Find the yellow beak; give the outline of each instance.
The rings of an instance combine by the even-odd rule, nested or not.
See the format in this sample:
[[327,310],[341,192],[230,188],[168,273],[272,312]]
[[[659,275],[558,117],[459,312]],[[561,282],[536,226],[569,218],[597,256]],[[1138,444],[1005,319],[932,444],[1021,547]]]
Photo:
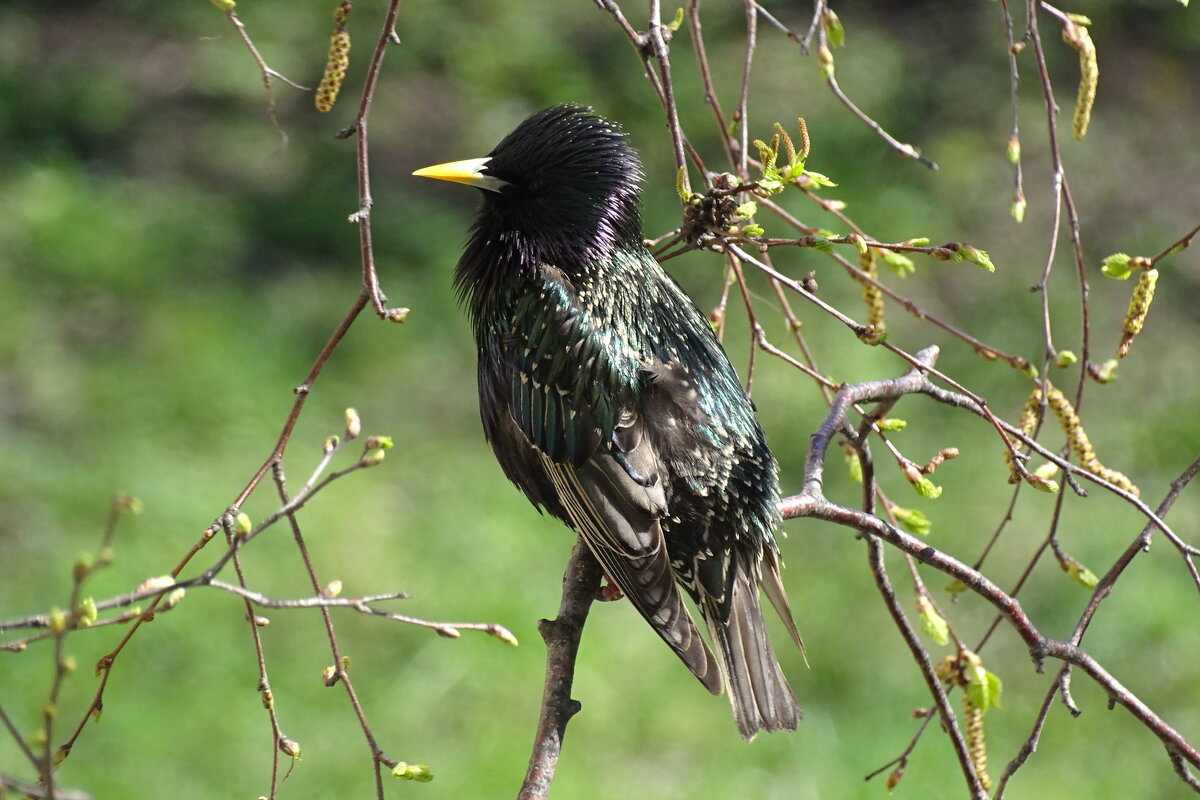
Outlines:
[[460,183],[492,191],[499,192],[507,183],[493,176],[481,173],[492,157],[484,157],[440,164],[416,170],[412,175]]

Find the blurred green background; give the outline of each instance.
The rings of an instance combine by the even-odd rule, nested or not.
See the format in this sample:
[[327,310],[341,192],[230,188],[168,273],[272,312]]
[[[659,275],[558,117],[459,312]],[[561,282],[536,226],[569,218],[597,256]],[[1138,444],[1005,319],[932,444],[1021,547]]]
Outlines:
[[[306,369],[359,290],[353,141],[333,138],[350,121],[385,4],[360,0],[348,24],[355,43],[347,86],[333,114],[316,114],[309,95],[276,82],[273,123],[256,68],[225,17],[207,2],[6,2],[0,11],[0,618],[16,617],[66,603],[72,561],[97,545],[110,494],[122,489],[144,500],[145,513],[121,524],[114,563],[87,590],[104,598],[170,569],[267,456]],[[323,579],[341,578],[348,596],[404,589],[416,596],[398,610],[439,621],[500,621],[522,640],[516,650],[469,632],[459,640],[346,612],[335,616],[370,723],[392,757],[430,765],[434,783],[388,785],[389,796],[511,797],[523,776],[541,691],[543,652],[534,623],[554,614],[572,537],[555,521],[539,517],[504,479],[482,439],[476,411],[473,343],[449,281],[476,200],[470,192],[409,177],[421,165],[485,154],[524,114],[553,102],[583,102],[624,123],[647,163],[646,234],[658,235],[678,221],[669,139],[637,58],[611,19],[587,2],[407,2],[403,6],[371,116],[376,259],[391,302],[414,309],[402,328],[363,315],[321,377],[293,438],[287,464],[293,487],[303,481],[348,405],[359,408],[366,433],[390,433],[398,444],[381,467],[334,484],[300,515]],[[1002,350],[1041,361],[1039,278],[1049,245],[1051,186],[1042,100],[1031,51],[1021,56],[1021,116],[1029,209],[1020,227],[1010,217],[1008,66],[999,3],[862,3],[839,8],[849,43],[836,53],[841,85],[870,115],[941,164],[937,173],[899,157],[833,99],[797,46],[761,22],[750,107],[756,137],[803,114],[814,140],[809,166],[832,177],[853,218],[880,239],[966,240],[991,252],[997,273],[919,259],[915,276],[887,281],[925,308]],[[574,695],[584,708],[571,725],[554,793],[557,798],[878,798],[885,787],[861,778],[903,751],[928,696],[866,570],[864,546],[843,528],[788,522],[785,579],[809,647],[810,669],[784,645],[779,653],[807,715],[799,732],[740,743],[724,700],[709,698],[624,602],[596,607],[585,634]],[[1102,81],[1090,133],[1080,144],[1069,137],[1079,62],[1046,16],[1041,29],[1064,118],[1059,129],[1086,247],[1094,357],[1110,357],[1131,286],[1100,277],[1098,261],[1112,251],[1154,255],[1200,218],[1200,16],[1168,0],[1100,0],[1069,8],[1092,16]],[[214,591],[193,591],[175,611],[139,632],[115,669],[100,726],[89,726],[59,777],[97,797],[253,797],[267,791],[272,742],[240,600]],[[1102,461],[1133,476],[1152,506],[1200,448],[1196,340],[1200,327],[1200,258],[1194,248],[1165,262],[1151,318],[1115,384],[1090,387],[1083,417]],[[1088,650],[1194,742],[1200,737],[1197,596],[1176,553],[1162,539],[1127,572],[1089,631]],[[317,613],[278,611],[263,632],[281,726],[305,753],[280,794],[289,798],[370,797],[370,760],[343,692],[320,684],[329,655]],[[1055,706],[1036,755],[1011,784],[1009,797],[1184,797],[1158,741],[1077,677],[1078,721]],[[942,499],[919,501],[890,464],[881,466],[884,488],[935,521],[930,543],[972,562],[1004,515],[1011,493],[997,440],[980,420],[911,398],[896,409],[911,425],[893,441],[918,463],[947,445],[963,452],[936,475]],[[308,86],[320,80],[333,4],[260,0],[237,8],[271,67]],[[783,469],[784,492],[797,490],[808,436],[824,415],[820,394],[788,366],[760,356],[754,396]],[[1002,628],[982,655],[1005,683],[1004,707],[986,717],[994,777],[1027,735],[1051,676],[1037,676],[1019,639]],[[889,340],[909,351],[942,344],[941,367],[1013,419],[1029,384],[892,305]],[[1100,574],[1141,528],[1130,507],[1096,493],[1067,499],[1059,532],[1065,548]],[[904,365],[797,300],[818,364],[838,381],[898,375]],[[25,733],[36,730],[53,663],[46,643],[0,657],[0,702]],[[1045,535],[1054,498],[1026,493],[984,571],[1009,588]],[[1067,636],[1089,595],[1043,558],[1021,598],[1044,633]],[[706,41],[727,111],[737,98],[744,43],[744,8],[735,2],[704,4]],[[250,585],[277,597],[308,591],[291,539],[281,526],[256,540],[245,556]],[[944,735],[927,732],[896,796],[961,796],[961,777]],[[686,31],[672,51],[682,120],[712,164],[720,163]],[[95,688],[90,667],[120,633],[111,627],[67,640],[80,667],[65,689],[58,729],[73,726]],[[1049,285],[1057,347],[1080,351],[1078,280],[1065,238]],[[778,267],[797,277],[814,270],[824,299],[862,318],[858,287],[817,251],[777,253]],[[669,265],[705,309],[718,301],[722,262],[698,255]],[[957,629],[975,643],[992,615],[976,597],[949,604],[942,575],[926,573]],[[743,371],[748,342],[738,301],[730,302],[729,352]],[[833,452],[826,488],[833,498],[854,503],[858,492]],[[751,278],[773,342],[788,344],[768,287]],[[0,736],[0,773],[31,777],[13,741]],[[1195,492],[1181,499],[1170,519],[1195,542]],[[767,6],[795,29],[808,25],[805,3]],[[276,508],[266,486],[246,506],[256,520]],[[892,578],[911,609],[911,581],[893,552]],[[837,221],[793,200],[804,220],[840,231]],[[1073,388],[1077,367],[1055,379]]]

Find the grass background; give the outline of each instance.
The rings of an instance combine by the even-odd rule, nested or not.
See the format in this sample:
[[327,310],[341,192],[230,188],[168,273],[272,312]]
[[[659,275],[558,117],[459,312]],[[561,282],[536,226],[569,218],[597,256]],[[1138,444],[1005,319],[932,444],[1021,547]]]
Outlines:
[[[101,598],[168,570],[266,457],[307,367],[359,289],[352,143],[333,138],[348,123],[383,4],[360,2],[351,18],[352,66],[342,104],[329,116],[312,111],[309,95],[276,85],[276,128],[253,64],[222,15],[208,4],[8,2],[0,11],[0,604],[4,619],[65,603],[76,553],[95,548],[111,493],[124,489],[145,501],[145,513],[121,523],[115,564],[87,588]],[[408,177],[417,166],[483,154],[526,113],[553,102],[583,102],[624,123],[647,163],[646,233],[668,231],[678,219],[669,144],[637,59],[610,20],[588,2],[474,2],[404,4],[372,116],[375,254],[390,301],[414,309],[403,328],[361,319],[322,376],[294,436],[287,463],[293,486],[302,481],[348,405],[360,409],[366,433],[388,433],[398,442],[382,467],[335,484],[300,517],[324,579],[341,578],[347,596],[404,589],[403,612],[432,619],[502,622],[522,640],[515,650],[479,634],[455,640],[345,612],[336,621],[371,723],[391,756],[431,766],[432,784],[388,786],[389,796],[510,797],[524,772],[540,695],[544,654],[534,624],[553,613],[572,537],[557,522],[537,516],[497,469],[478,428],[471,337],[448,280],[475,203],[469,192]],[[1022,55],[1021,118],[1029,209],[1023,226],[1010,220],[1008,68],[997,4],[862,3],[839,11],[849,34],[837,75],[856,103],[941,164],[938,173],[897,157],[833,99],[795,45],[762,24],[752,87],[755,136],[802,114],[814,139],[809,166],[832,177],[853,218],[880,239],[966,240],[991,252],[998,273],[925,260],[897,287],[924,307],[1001,349],[1041,360],[1040,296],[1030,292],[1047,258],[1051,188],[1040,87],[1030,54]],[[724,701],[707,697],[624,602],[596,607],[585,634],[575,692],[585,709],[572,723],[554,792],[557,798],[880,797],[884,787],[861,776],[899,754],[915,728],[908,711],[929,701],[866,571],[864,547],[847,531],[795,520],[786,524],[785,577],[809,649],[810,668],[784,646],[779,653],[807,715],[799,733],[740,744]],[[1200,26],[1195,11],[1165,2],[1085,2],[1100,56],[1101,88],[1090,133],[1080,144],[1059,128],[1088,256],[1093,342],[1099,361],[1114,347],[1130,287],[1099,277],[1098,260],[1114,250],[1151,255],[1196,224],[1200,173]],[[99,798],[255,796],[266,791],[272,744],[240,600],[198,590],[135,637],[111,678],[102,723],[87,730],[59,777]],[[1113,385],[1090,387],[1084,419],[1101,459],[1133,476],[1152,505],[1200,448],[1196,411],[1197,257],[1192,249],[1166,262],[1151,319]],[[1131,567],[1089,632],[1090,652],[1186,735],[1198,735],[1196,594],[1172,549],[1161,540]],[[369,757],[342,692],[319,681],[329,657],[316,613],[276,611],[263,633],[282,727],[305,751],[281,797],[369,796]],[[1054,708],[1037,754],[1013,783],[1009,797],[1185,795],[1158,743],[1082,678],[1074,683],[1082,719]],[[951,445],[964,454],[937,473],[942,499],[922,502],[886,467],[883,487],[935,520],[931,543],[971,562],[1002,517],[1010,494],[998,444],[978,420],[911,398],[896,410],[911,426],[893,439],[915,461]],[[329,34],[329,3],[262,0],[238,8],[271,66],[309,86],[317,83]],[[785,365],[762,357],[754,396],[790,490],[797,488],[809,434],[824,414],[819,394]],[[1002,628],[983,656],[1005,683],[1004,708],[987,716],[994,775],[1024,740],[1046,687],[1017,638]],[[1014,418],[1029,385],[892,306],[891,341],[908,350],[941,344],[941,366]],[[1133,538],[1141,522],[1128,506],[1096,493],[1067,499],[1060,535],[1069,552],[1100,573]],[[838,381],[897,375],[904,366],[798,303],[818,363]],[[26,734],[36,730],[51,668],[45,644],[0,658],[0,703]],[[986,571],[1010,587],[1046,533],[1052,498],[1025,493]],[[1021,598],[1045,633],[1068,636],[1088,596],[1044,559]],[[307,593],[294,549],[282,527],[257,539],[246,558],[250,584],[277,597]],[[743,44],[741,5],[710,3],[703,8],[708,47],[726,103],[737,95]],[[945,737],[929,731],[895,794],[910,797],[952,796],[962,780]],[[89,669],[119,633],[109,628],[68,639],[79,666],[61,701],[60,729],[75,722],[95,688]],[[1078,280],[1064,239],[1049,288],[1059,347],[1079,350]],[[815,271],[824,299],[861,317],[857,288],[816,251],[779,256],[789,275]],[[698,133],[711,126],[683,32],[672,55],[685,128]],[[1064,115],[1072,110],[1078,60],[1043,16],[1043,37]],[[720,296],[721,262],[695,255],[669,265],[705,309]],[[992,616],[975,597],[947,606],[954,625],[974,641]],[[743,370],[748,343],[734,302],[727,348]],[[0,773],[30,776],[13,741],[1,738]],[[833,461],[828,494],[851,503],[859,491]],[[1189,536],[1200,505],[1186,493],[1171,518]],[[246,505],[255,520],[275,510],[267,489]],[[802,29],[809,9],[779,6],[777,14]],[[889,557],[900,595],[911,602],[902,561]],[[837,229],[836,221],[796,203],[805,219]],[[717,164],[717,141],[697,133],[697,146]],[[787,341],[781,320],[767,319],[773,342]],[[755,278],[754,291],[769,308],[769,289]]]

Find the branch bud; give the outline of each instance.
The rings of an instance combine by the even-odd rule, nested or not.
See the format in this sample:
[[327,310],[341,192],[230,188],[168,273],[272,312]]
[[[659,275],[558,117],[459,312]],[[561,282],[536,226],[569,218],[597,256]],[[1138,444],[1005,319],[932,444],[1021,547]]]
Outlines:
[[159,609],[165,611],[174,608],[184,597],[187,591],[182,586],[173,590],[166,595],[162,603],[160,604]]
[[392,769],[392,775],[397,778],[403,780],[407,780],[425,783],[430,781],[434,778],[426,765],[411,765],[404,762],[400,762]]
[[1074,352],[1069,350],[1061,350],[1056,353],[1055,360],[1056,367],[1063,368],[1076,364],[1079,359]]
[[96,621],[98,614],[94,598],[89,596],[83,599],[75,611],[74,615],[76,623],[78,627],[87,627]]
[[819,71],[822,78],[829,79],[833,77],[835,71],[834,58],[832,53],[826,45],[821,45],[818,51],[818,57]]
[[1083,587],[1090,590],[1094,589],[1098,583],[1098,578],[1093,572],[1080,562],[1071,556],[1064,553],[1059,556],[1059,563],[1064,572],[1074,581]]
[[1008,158],[1011,163],[1016,164],[1020,162],[1021,150],[1020,140],[1018,134],[1013,134],[1007,141],[1006,153]]
[[90,553],[85,552],[80,554],[73,567],[73,577],[78,582],[82,581],[93,567],[94,563],[93,558]]
[[361,421],[358,412],[353,408],[347,408],[345,411],[345,420],[346,424],[345,433],[347,439],[352,439],[358,436],[361,431]]

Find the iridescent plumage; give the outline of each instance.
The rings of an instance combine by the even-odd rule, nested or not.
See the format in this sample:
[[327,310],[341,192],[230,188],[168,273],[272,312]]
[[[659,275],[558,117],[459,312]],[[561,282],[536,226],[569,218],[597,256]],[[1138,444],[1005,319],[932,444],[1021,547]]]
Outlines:
[[[643,246],[639,208],[641,174],[638,158],[616,126],[585,109],[560,105],[532,115],[485,158],[421,170],[420,174],[478,185],[484,200],[454,279],[470,315],[477,343],[480,408],[485,433],[505,473],[532,501],[576,530],[607,574],[706,687],[715,694],[728,687],[738,729],[747,740],[760,730],[794,730],[801,715],[768,640],[759,602],[760,584],[799,646],[800,641],[779,576],[778,551],[772,531],[779,521],[777,465],[735,372],[702,313]],[[682,586],[701,610],[720,658],[714,658],[683,603],[677,586]]]

